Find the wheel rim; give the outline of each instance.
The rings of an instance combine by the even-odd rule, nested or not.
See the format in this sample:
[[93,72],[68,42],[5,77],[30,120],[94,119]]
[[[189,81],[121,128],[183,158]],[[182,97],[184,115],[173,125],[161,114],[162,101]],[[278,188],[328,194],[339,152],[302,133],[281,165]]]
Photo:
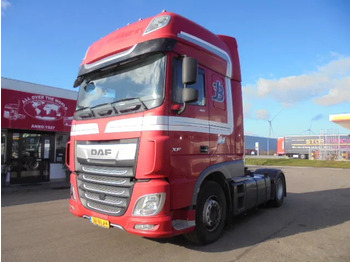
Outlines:
[[283,188],[283,184],[281,179],[279,179],[277,185],[277,190],[276,188],[277,192],[277,199],[280,200],[283,198],[283,190],[284,192]]
[[222,209],[219,203],[214,196],[210,196],[207,200],[204,206],[203,213],[203,221],[205,228],[209,231],[214,231],[219,225],[222,218]]

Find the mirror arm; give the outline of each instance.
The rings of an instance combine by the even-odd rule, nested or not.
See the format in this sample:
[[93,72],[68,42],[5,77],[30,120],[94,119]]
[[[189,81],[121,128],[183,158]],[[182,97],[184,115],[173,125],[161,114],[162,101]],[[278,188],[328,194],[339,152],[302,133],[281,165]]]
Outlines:
[[186,104],[184,101],[182,108],[181,108],[179,112],[178,110],[178,115],[181,115],[186,109]]
[[[183,102],[183,104],[182,108],[178,111],[178,115],[181,115],[186,109],[186,102]],[[187,88],[187,84],[184,84],[184,88]]]

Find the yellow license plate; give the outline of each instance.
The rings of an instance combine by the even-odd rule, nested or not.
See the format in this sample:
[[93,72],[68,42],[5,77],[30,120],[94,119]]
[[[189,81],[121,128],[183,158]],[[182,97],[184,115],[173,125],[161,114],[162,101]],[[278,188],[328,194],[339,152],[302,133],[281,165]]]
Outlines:
[[95,217],[91,217],[91,219],[90,219],[93,224],[106,228],[110,228],[110,222],[107,220]]

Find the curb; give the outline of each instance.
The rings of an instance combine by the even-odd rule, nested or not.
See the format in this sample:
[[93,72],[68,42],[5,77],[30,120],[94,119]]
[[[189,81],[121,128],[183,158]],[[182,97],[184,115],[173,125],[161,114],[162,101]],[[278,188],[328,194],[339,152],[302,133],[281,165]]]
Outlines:
[[69,189],[70,187],[70,183],[65,181],[49,181],[51,182],[46,182],[31,184],[10,185],[6,185],[6,186],[1,188],[1,194],[4,195],[18,193],[30,192],[41,191],[49,190],[62,189]]

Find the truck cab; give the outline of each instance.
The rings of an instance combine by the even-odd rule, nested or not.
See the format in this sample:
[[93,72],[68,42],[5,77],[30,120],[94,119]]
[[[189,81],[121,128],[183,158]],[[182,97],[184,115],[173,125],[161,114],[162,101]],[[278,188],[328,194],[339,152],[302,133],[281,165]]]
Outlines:
[[[106,227],[116,227],[132,233],[150,237],[167,237],[187,233],[195,242],[208,243],[219,237],[226,219],[234,210],[233,203],[238,200],[233,197],[233,193],[242,182],[245,191],[247,178],[244,169],[244,145],[241,76],[236,38],[214,34],[197,24],[179,15],[169,12],[164,12],[156,16],[142,20],[113,32],[90,46],[82,63],[74,86],[79,87],[77,107],[72,125],[71,139],[67,146],[67,164],[71,171],[71,188],[70,211],[77,216],[86,218],[95,224]],[[264,175],[260,177],[250,174],[258,190],[258,180],[268,183],[275,180]],[[285,193],[284,175],[282,180],[282,200]],[[271,187],[264,187],[265,193],[271,194]],[[264,201],[271,200],[269,195]],[[282,173],[274,177],[282,177]]]

